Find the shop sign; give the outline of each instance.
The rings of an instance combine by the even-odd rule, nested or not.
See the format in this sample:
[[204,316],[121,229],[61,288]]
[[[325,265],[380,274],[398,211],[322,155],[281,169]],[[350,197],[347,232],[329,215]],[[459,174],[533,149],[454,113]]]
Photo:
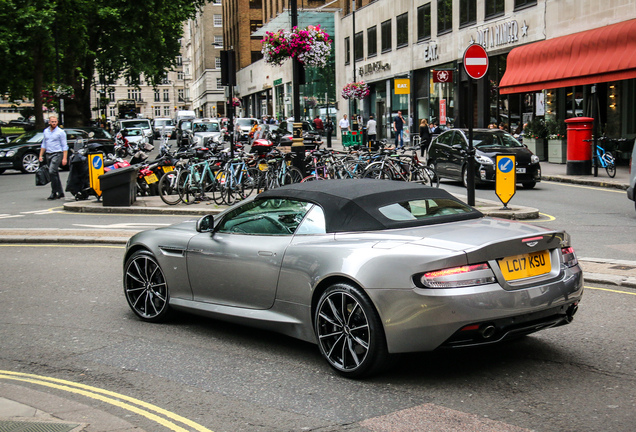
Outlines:
[[439,104],[439,124],[442,125],[446,125],[447,121],[446,114],[446,99],[440,99]]
[[438,56],[437,45],[436,43],[430,43],[425,47],[424,48],[424,60],[427,62],[438,60]]
[[453,81],[453,70],[431,70],[431,71],[433,78],[433,82],[436,83],[448,83]]
[[477,30],[477,34],[476,41],[471,35],[471,44],[476,43],[486,48],[493,48],[516,43],[519,42],[519,37],[527,37],[529,28],[525,21],[523,26],[520,27],[516,20],[512,20],[503,23]]
[[410,79],[406,78],[407,79],[397,79],[397,77],[394,81],[394,94],[410,94]]
[[251,86],[247,88],[248,93],[249,92],[253,91],[257,89],[257,86]]
[[362,76],[370,75],[377,72],[390,70],[391,68],[389,63],[382,64],[381,60],[371,63],[361,66],[358,71],[359,75]]
[[274,80],[273,83],[274,86],[281,85],[282,85],[283,81],[283,79],[281,78]]

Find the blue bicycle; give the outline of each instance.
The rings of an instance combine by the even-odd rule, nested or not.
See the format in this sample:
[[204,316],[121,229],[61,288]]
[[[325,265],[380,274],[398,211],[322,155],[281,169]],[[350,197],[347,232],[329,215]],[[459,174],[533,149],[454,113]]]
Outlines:
[[616,174],[616,170],[615,157],[610,153],[605,151],[602,147],[597,144],[595,147],[595,155],[594,153],[595,163],[599,166],[605,168],[607,173],[610,178],[614,178]]

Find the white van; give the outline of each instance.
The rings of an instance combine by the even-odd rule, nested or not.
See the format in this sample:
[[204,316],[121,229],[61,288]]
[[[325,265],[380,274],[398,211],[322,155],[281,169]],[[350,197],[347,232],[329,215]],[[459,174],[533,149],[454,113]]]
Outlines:
[[179,112],[178,110],[175,119],[175,124],[178,124],[180,119],[195,119],[196,115],[194,111],[190,110],[180,110]]

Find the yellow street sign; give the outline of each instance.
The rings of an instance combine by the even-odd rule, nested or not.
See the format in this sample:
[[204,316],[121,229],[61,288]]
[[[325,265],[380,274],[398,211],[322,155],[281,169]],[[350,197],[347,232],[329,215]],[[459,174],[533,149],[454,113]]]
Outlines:
[[497,195],[506,208],[507,204],[516,193],[516,160],[515,155],[496,155],[496,169],[495,182],[496,180],[495,190]]
[[90,186],[98,197],[101,196],[101,192],[99,176],[105,173],[104,172],[103,153],[92,153],[88,155],[89,163],[89,172]]

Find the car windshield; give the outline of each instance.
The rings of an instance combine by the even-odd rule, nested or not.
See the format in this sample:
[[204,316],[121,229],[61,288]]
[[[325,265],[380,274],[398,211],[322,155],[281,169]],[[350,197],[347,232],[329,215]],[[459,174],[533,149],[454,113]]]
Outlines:
[[181,129],[184,130],[190,130],[192,127],[192,123],[188,121],[185,121],[181,123]]
[[162,119],[160,120],[155,120],[155,127],[158,128],[165,126],[173,126],[174,124],[172,120],[170,119]]
[[451,215],[470,213],[472,209],[460,202],[445,198],[436,198],[432,199],[427,199],[407,201],[390,204],[379,208],[379,211],[387,218],[394,221],[400,221],[419,220],[438,216]]
[[88,133],[93,132],[93,138],[102,139],[112,139],[112,135],[107,131],[103,129],[99,128],[94,128],[96,129],[92,129],[85,131]]
[[141,129],[127,129],[127,136],[141,136],[143,133]]
[[38,132],[32,131],[23,134],[16,138],[11,143],[15,144],[36,143],[42,142],[43,138],[43,132]]
[[219,124],[215,122],[204,122],[202,123],[194,123],[194,132],[219,132],[220,130]]
[[250,127],[258,123],[257,120],[253,119],[248,119],[242,118],[244,119],[237,119],[236,122],[239,126],[243,126],[243,127],[247,126]]
[[131,120],[133,121],[127,121],[120,123],[122,124],[122,128],[137,128],[148,129],[150,128],[148,120],[141,120],[137,121]]
[[476,148],[485,147],[503,147],[508,148],[523,147],[523,145],[517,141],[514,137],[507,133],[503,132],[488,133],[484,133],[476,132],[473,137],[473,144]]

